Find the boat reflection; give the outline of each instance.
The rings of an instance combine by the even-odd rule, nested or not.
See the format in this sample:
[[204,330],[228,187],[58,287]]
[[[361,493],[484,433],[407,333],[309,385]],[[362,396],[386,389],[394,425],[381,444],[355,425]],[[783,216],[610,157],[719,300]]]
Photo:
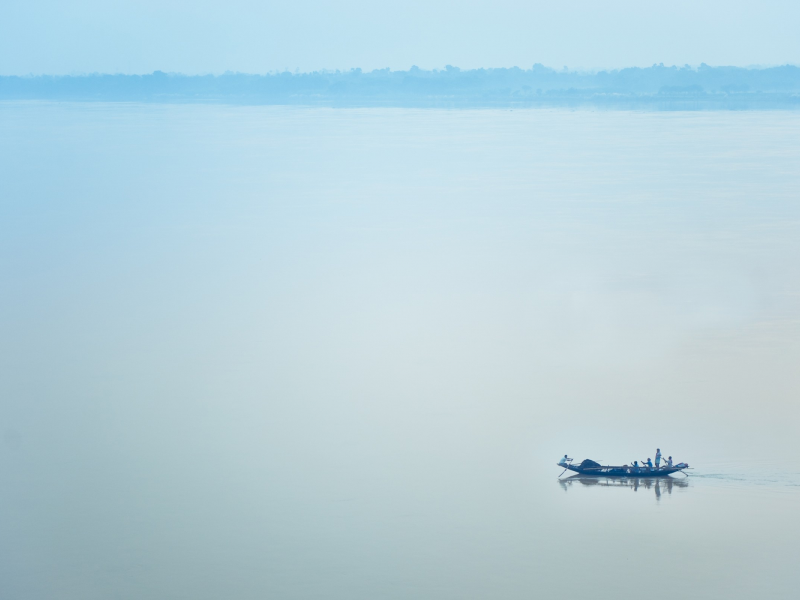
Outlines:
[[674,478],[670,476],[662,477],[603,477],[584,475],[576,475],[558,480],[560,485],[566,491],[575,485],[627,488],[637,491],[641,488],[648,490],[653,490],[657,499],[661,498],[662,493],[672,494],[674,488],[689,488],[689,482],[687,478]]

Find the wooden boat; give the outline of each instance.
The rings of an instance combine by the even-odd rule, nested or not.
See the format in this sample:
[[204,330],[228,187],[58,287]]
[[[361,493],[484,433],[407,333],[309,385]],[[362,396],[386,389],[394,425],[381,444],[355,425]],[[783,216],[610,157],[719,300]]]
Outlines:
[[576,465],[570,464],[559,464],[558,466],[579,474],[606,477],[662,477],[677,472],[681,472],[690,466],[685,463],[680,463],[671,467],[650,468],[645,465],[636,467],[628,465],[618,466],[605,466],[588,459],[587,459]]

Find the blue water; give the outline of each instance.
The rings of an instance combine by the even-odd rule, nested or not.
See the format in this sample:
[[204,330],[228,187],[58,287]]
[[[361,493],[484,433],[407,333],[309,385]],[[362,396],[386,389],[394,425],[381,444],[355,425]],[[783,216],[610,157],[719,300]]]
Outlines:
[[[3,103],[0,114],[0,597],[32,599],[183,598],[609,598],[637,593],[656,598],[793,598],[798,560],[800,327],[800,115],[790,112],[661,113],[546,110],[370,110],[115,104]],[[662,482],[565,482],[555,463],[562,454],[616,464],[653,457],[656,447],[693,467],[688,477]]]

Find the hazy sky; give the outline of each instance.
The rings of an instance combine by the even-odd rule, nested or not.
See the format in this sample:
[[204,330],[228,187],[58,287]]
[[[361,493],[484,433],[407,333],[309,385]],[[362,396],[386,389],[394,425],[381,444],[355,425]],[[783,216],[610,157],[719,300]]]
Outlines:
[[407,68],[415,64],[424,68],[440,68],[449,63],[464,68],[531,65],[538,62],[552,67],[605,68],[652,64],[771,65],[800,62],[800,37],[796,31],[800,16],[800,4],[787,0],[765,0],[761,2],[698,1],[649,2],[626,0],[556,2],[417,0],[378,2],[364,0],[269,2],[253,0],[124,0],[113,2],[101,0],[5,0],[0,21],[0,74],[57,74],[99,72],[142,73],[157,70],[190,73],[219,73],[228,70],[257,73],[279,70]]

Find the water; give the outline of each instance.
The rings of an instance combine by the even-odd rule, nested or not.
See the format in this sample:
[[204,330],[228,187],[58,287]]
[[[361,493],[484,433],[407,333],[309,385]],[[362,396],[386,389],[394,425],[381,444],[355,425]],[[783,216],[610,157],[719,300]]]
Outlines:
[[[260,107],[5,103],[0,108],[0,597],[32,599],[181,598],[482,598],[579,597],[794,598],[800,491],[800,368],[800,115],[792,112],[657,113],[538,110],[527,111],[343,110]],[[564,454],[618,464],[653,457],[656,447],[695,468],[672,482],[559,481],[556,460]]]

